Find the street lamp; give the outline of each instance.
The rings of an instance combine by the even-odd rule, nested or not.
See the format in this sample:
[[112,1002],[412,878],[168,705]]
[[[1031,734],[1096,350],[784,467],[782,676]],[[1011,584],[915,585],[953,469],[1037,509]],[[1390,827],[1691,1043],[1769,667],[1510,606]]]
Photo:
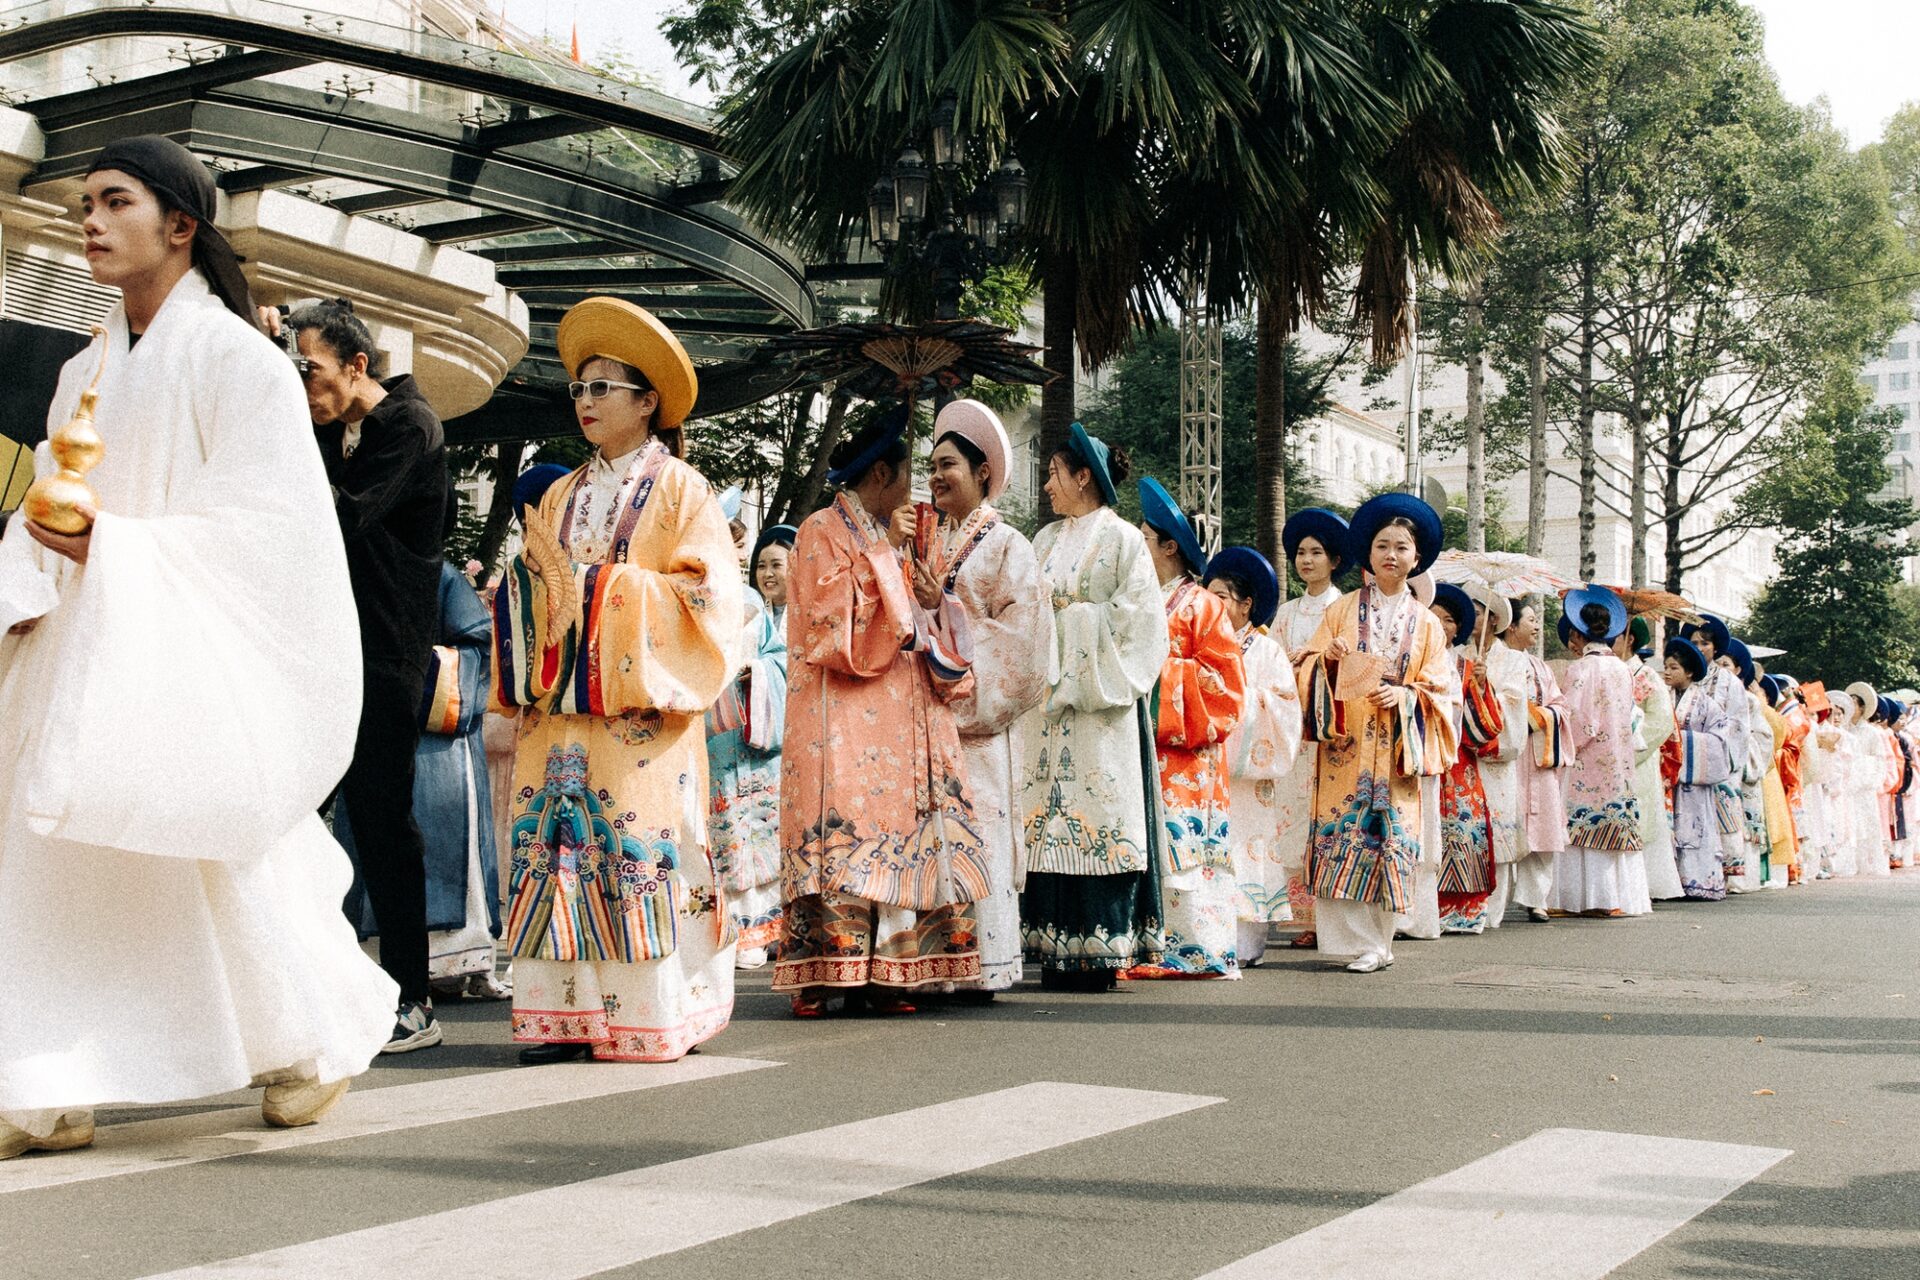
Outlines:
[[967,146],[957,127],[957,100],[950,92],[936,101],[930,119],[931,166],[911,142],[869,190],[867,201],[867,238],[896,276],[922,270],[932,275],[937,319],[957,319],[960,298],[967,284],[1011,258],[1012,242],[1025,225],[1028,179],[1018,160],[1009,153],[996,164],[987,156],[988,174],[970,186],[964,185]]

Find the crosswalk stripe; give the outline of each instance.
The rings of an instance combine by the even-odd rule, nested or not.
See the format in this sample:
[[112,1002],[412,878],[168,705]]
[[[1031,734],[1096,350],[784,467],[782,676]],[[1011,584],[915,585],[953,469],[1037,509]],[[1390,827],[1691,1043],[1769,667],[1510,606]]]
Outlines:
[[1791,1154],[1788,1150],[1597,1131],[1550,1129],[1209,1273],[1200,1280],[1368,1280],[1388,1275],[1414,1280],[1481,1280],[1505,1258],[1532,1280],[1598,1280]]
[[781,1065],[763,1060],[697,1055],[670,1064],[576,1063],[484,1072],[351,1092],[317,1125],[298,1129],[265,1128],[257,1105],[100,1127],[93,1148],[61,1155],[0,1162],[0,1196],[232,1157],[280,1151],[715,1078]]
[[[349,1276],[357,1280],[416,1280],[425,1275],[461,1276],[462,1280],[576,1280],[801,1216],[1212,1105],[1218,1098],[1043,1081],[461,1208],[178,1271],[147,1280],[303,1280]],[[574,1233],[558,1251],[547,1233],[527,1227],[528,1223],[591,1222],[591,1232]]]

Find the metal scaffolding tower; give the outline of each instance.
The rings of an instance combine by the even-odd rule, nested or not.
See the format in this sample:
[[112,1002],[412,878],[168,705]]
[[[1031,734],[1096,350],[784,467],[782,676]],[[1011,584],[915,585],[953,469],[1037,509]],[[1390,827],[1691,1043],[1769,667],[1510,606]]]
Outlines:
[[1220,548],[1222,525],[1222,400],[1223,368],[1221,327],[1206,318],[1200,296],[1200,278],[1197,273],[1189,282],[1181,320],[1181,471],[1178,497],[1182,507],[1197,517],[1201,542],[1210,556]]

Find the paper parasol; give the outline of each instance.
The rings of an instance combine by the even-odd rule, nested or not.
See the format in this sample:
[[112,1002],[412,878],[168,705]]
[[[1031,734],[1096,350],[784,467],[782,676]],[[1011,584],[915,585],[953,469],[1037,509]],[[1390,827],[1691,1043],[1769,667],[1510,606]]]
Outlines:
[[1494,594],[1510,599],[1532,594],[1558,594],[1581,584],[1562,574],[1544,559],[1512,552],[1476,552],[1448,549],[1441,552],[1431,571],[1436,580],[1463,585],[1478,585]]
[[928,399],[942,389],[954,391],[981,377],[999,383],[1047,384],[1055,375],[1029,359],[1042,348],[1011,341],[1012,330],[975,320],[950,320],[914,327],[881,322],[840,324],[824,328],[799,331],[768,340],[765,348],[771,356],[785,361],[804,383],[836,382],[845,393],[869,400]]
[[1682,596],[1656,588],[1627,588],[1608,586],[1625,604],[1629,614],[1664,621],[1697,622],[1702,616],[1696,606]]

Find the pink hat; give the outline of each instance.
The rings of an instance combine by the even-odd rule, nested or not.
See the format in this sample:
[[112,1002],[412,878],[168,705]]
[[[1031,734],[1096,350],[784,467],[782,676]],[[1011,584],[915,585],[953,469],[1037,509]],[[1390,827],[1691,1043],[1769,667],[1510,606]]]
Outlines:
[[992,502],[1006,489],[1010,473],[1011,449],[1007,433],[998,415],[983,403],[970,399],[956,399],[940,410],[935,420],[934,437],[936,443],[945,435],[952,433],[967,441],[985,456],[988,473],[985,499]]

